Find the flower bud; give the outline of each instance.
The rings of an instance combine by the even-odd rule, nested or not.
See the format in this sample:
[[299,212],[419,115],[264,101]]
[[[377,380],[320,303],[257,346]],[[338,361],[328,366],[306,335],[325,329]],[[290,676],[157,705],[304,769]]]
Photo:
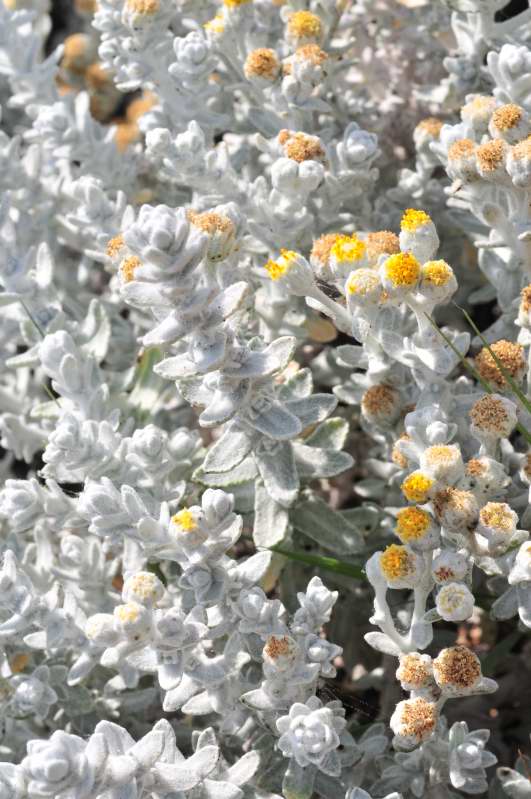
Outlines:
[[459,582],[464,579],[468,571],[468,562],[467,557],[463,554],[446,549],[443,549],[435,558],[432,563],[431,572],[433,578],[436,583],[440,585],[450,582]]
[[422,263],[431,259],[435,254],[439,246],[439,239],[434,225],[428,214],[421,210],[407,209],[402,216],[401,225],[401,229],[399,238],[401,250],[410,252],[416,259]]
[[349,274],[345,287],[345,292],[349,309],[352,310],[358,307],[364,307],[377,306],[381,303],[382,297],[382,287],[378,273],[374,269],[365,268],[357,269]]
[[391,728],[395,734],[393,744],[397,749],[410,750],[432,737],[435,730],[438,718],[438,711],[435,703],[422,698],[415,698],[402,701],[398,703],[390,721]]
[[297,296],[305,296],[311,293],[314,283],[314,278],[312,270],[309,264],[303,256],[293,251],[281,250],[281,255],[276,261],[270,260],[264,265],[267,271],[271,280],[278,281],[287,287],[290,292]]
[[247,79],[262,86],[271,85],[276,79],[280,72],[280,63],[277,55],[275,51],[269,48],[260,48],[250,52],[247,57],[244,64],[244,73]]
[[416,290],[421,274],[421,266],[419,262],[411,252],[402,252],[390,256],[383,262],[380,268],[380,273],[383,286],[388,292],[391,297],[399,299]]
[[479,513],[479,509],[477,501],[473,494],[469,492],[450,487],[437,492],[434,497],[433,503],[435,514],[441,525],[451,532],[465,534],[474,530],[477,523]]
[[474,596],[464,584],[453,582],[446,582],[440,589],[436,597],[436,608],[441,617],[446,621],[465,621],[472,615],[474,608]]
[[164,594],[164,586],[158,577],[154,574],[150,572],[138,572],[130,577],[125,581],[122,594],[123,598],[126,602],[138,603],[150,607],[158,603]]
[[421,551],[434,548],[438,541],[439,536],[439,532],[430,513],[422,508],[415,506],[402,508],[397,514],[395,532],[403,544],[407,544],[413,549]]
[[496,139],[502,139],[510,144],[514,144],[527,136],[529,132],[529,125],[528,116],[525,110],[521,106],[511,103],[498,107],[492,115],[489,125],[489,132],[492,137]]
[[481,441],[485,439],[491,441],[509,437],[517,423],[516,405],[511,401],[497,394],[487,394],[474,404],[470,410],[471,432]]
[[321,42],[324,34],[323,25],[321,19],[314,13],[302,10],[292,13],[288,18],[286,36],[286,40],[293,46],[298,47],[305,44]]
[[114,620],[112,615],[103,613],[99,613],[90,617],[87,621],[85,628],[85,633],[88,639],[99,646],[107,647],[115,644],[117,640],[117,635]]
[[456,445],[436,445],[426,448],[420,457],[420,468],[422,472],[428,475],[438,482],[449,484],[455,483],[462,476],[464,469],[460,448]]
[[461,120],[471,126],[477,136],[481,136],[486,134],[491,116],[496,107],[496,101],[494,97],[482,95],[475,95],[471,97],[467,97],[467,103],[460,109]]
[[499,551],[506,551],[517,529],[518,516],[507,503],[497,502],[488,502],[480,511],[477,532],[485,538],[486,538],[492,548]]
[[145,635],[149,631],[151,624],[151,613],[144,607],[134,602],[129,602],[126,604],[118,605],[114,610],[114,618],[117,625],[125,634],[129,638],[138,638]]
[[410,502],[418,503],[422,504],[428,501],[432,494],[435,487],[435,480],[430,476],[419,470],[417,470],[407,476],[401,485],[401,489],[406,499]]
[[515,186],[526,189],[531,187],[531,141],[527,139],[510,148],[507,159],[507,170]]
[[508,182],[505,164],[509,150],[508,146],[502,139],[495,139],[486,142],[478,146],[475,151],[476,157],[476,164],[478,172],[484,179],[494,183],[502,182],[504,184]]
[[419,578],[419,564],[418,557],[414,552],[403,546],[392,544],[385,549],[379,556],[379,564],[380,570],[389,587],[395,589],[414,587]]
[[471,650],[464,646],[454,646],[442,650],[433,662],[433,670],[436,683],[447,696],[465,696],[474,692],[482,679],[480,660]]
[[447,152],[448,165],[447,170],[450,177],[461,181],[464,183],[471,183],[478,180],[478,174],[475,155],[476,149],[476,145],[471,139],[459,139],[451,144]]
[[282,636],[270,635],[267,640],[263,650],[263,661],[278,671],[287,671],[293,668],[299,655],[299,647],[295,640],[290,636]]
[[421,276],[419,288],[419,292],[429,300],[439,303],[446,302],[454,294],[458,287],[457,281],[452,268],[443,260],[425,262],[421,269]]
[[382,384],[378,384],[369,388],[364,394],[361,401],[361,409],[363,417],[369,422],[373,424],[380,424],[389,425],[394,423],[398,418],[402,404],[400,394],[398,390],[390,385]]
[[415,652],[401,655],[399,661],[399,666],[396,672],[396,676],[400,683],[403,690],[408,691],[418,691],[428,688],[434,684],[432,665],[432,658],[428,655]]

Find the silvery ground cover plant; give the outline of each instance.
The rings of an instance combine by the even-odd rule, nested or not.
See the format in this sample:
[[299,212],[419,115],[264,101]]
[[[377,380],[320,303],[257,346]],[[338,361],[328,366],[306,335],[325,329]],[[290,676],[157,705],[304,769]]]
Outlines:
[[0,5],[0,799],[452,799],[472,795],[516,799],[531,798],[531,9],[517,0],[326,0],[5,0]]

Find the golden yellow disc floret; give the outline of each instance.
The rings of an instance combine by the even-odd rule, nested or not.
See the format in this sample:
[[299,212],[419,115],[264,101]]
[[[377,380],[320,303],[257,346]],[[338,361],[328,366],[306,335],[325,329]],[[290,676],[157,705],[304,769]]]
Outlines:
[[358,269],[353,272],[349,278],[346,288],[348,294],[363,297],[373,294],[381,289],[380,281],[377,273],[370,269]]
[[126,0],[126,7],[128,11],[140,16],[150,16],[156,14],[160,8],[160,4],[159,0]]
[[422,503],[427,501],[429,493],[434,484],[434,480],[420,472],[414,472],[405,478],[401,486],[401,490],[407,500],[411,502]]
[[494,128],[500,131],[506,131],[511,129],[517,125],[521,121],[523,114],[523,110],[521,106],[510,103],[502,106],[495,110],[492,116],[491,121]]
[[434,287],[444,287],[451,279],[453,275],[453,269],[443,260],[427,261],[422,267],[422,278],[425,283]]
[[117,619],[123,623],[135,622],[138,618],[139,614],[139,608],[136,604],[132,603],[129,603],[117,606],[114,610],[114,615]]
[[280,258],[276,261],[270,259],[266,262],[265,267],[272,281],[278,281],[289,269],[293,261],[299,256],[296,252],[282,249]]
[[385,261],[384,268],[384,272],[385,276],[395,288],[411,288],[415,286],[419,279],[421,268],[420,264],[416,258],[409,252],[393,254]]
[[134,278],[135,270],[139,267],[141,263],[140,259],[136,256],[130,256],[122,261],[120,265],[120,272],[123,279],[125,283],[131,282]]
[[415,562],[413,556],[404,546],[393,544],[385,549],[380,556],[380,567],[385,577],[390,580],[393,580],[406,577],[414,573],[415,569]]
[[413,209],[410,208],[405,211],[401,220],[401,230],[413,232],[424,225],[432,221],[430,217],[425,211]]
[[493,502],[489,502],[480,510],[480,522],[486,527],[502,532],[511,532],[515,527],[514,517],[509,507],[506,503]]
[[341,263],[347,261],[359,261],[366,255],[366,244],[358,238],[355,233],[350,236],[342,235],[337,237],[330,250],[330,254],[337,262]]
[[404,542],[417,541],[423,538],[428,531],[431,525],[431,517],[428,512],[418,507],[413,506],[401,509],[397,514],[396,521],[396,535]]
[[303,11],[297,11],[290,15],[287,27],[289,35],[296,39],[318,39],[321,37],[323,28],[321,19],[315,14],[311,12],[302,10]]
[[197,528],[197,522],[192,512],[188,508],[184,508],[184,509],[175,514],[172,518],[172,522],[180,527],[184,532],[190,532]]

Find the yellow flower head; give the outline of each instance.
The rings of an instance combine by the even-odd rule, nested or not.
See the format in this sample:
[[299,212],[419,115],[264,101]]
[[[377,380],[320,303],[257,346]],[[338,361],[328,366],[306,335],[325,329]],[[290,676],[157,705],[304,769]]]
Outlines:
[[269,277],[274,281],[278,280],[287,272],[298,255],[296,252],[282,249],[280,258],[276,261],[269,259],[265,265],[265,268],[269,274]]
[[401,230],[404,230],[412,232],[416,230],[420,227],[432,221],[431,220],[430,216],[425,212],[421,210],[411,209],[407,209],[404,213],[401,220]]
[[395,288],[405,288],[414,287],[418,281],[420,274],[421,266],[417,259],[409,252],[392,254],[384,263],[384,272],[385,276]]
[[184,509],[175,514],[172,518],[172,522],[180,527],[184,532],[190,532],[197,528],[197,523],[195,518],[193,514],[188,508],[184,508]]
[[428,512],[418,507],[413,506],[404,508],[397,513],[396,535],[404,542],[417,541],[425,536],[431,525],[431,517]]
[[225,28],[224,18],[222,13],[218,13],[214,18],[206,22],[203,26],[206,31],[212,33],[216,34],[220,34],[224,32]]
[[514,515],[510,508],[506,503],[494,502],[489,502],[480,510],[480,521],[484,526],[503,533],[512,533],[515,527],[515,522]]
[[434,480],[421,472],[414,472],[405,478],[401,486],[402,492],[407,500],[411,502],[422,503],[427,501],[429,493],[434,484]]
[[453,276],[453,269],[443,260],[437,260],[435,261],[427,261],[422,267],[422,279],[425,284],[435,287],[442,287],[446,286]]
[[252,2],[252,0],[223,0],[224,5],[230,8],[236,8],[240,6],[248,4]]
[[117,256],[123,248],[125,246],[123,236],[122,234],[118,234],[109,240],[106,247],[106,253],[108,257],[113,258]]
[[288,22],[288,32],[293,38],[300,39],[320,39],[322,32],[322,23],[320,18],[311,12],[307,11],[297,11],[290,15]]
[[140,259],[136,256],[131,256],[124,259],[120,265],[120,272],[123,280],[126,284],[134,280],[134,274],[137,267],[141,265]]
[[393,544],[386,548],[380,557],[380,567],[385,577],[389,580],[394,580],[406,577],[414,572],[415,568],[415,562],[413,556],[404,546]]
[[144,600],[152,599],[156,598],[159,592],[159,580],[154,574],[142,572],[135,575],[129,580],[129,587],[137,596]]
[[159,0],[126,0],[126,8],[131,12],[140,16],[150,16],[156,14],[160,8],[160,4]]
[[120,622],[125,623],[133,623],[137,621],[139,614],[139,608],[136,604],[132,603],[129,603],[117,606],[114,610],[114,615]]
[[366,255],[366,244],[358,238],[355,234],[350,236],[342,235],[337,237],[331,248],[330,253],[337,262],[352,261],[359,261]]
[[365,297],[381,290],[381,284],[377,272],[367,268],[365,269],[358,269],[353,272],[349,278],[347,285],[347,292],[352,295],[356,295],[359,297]]

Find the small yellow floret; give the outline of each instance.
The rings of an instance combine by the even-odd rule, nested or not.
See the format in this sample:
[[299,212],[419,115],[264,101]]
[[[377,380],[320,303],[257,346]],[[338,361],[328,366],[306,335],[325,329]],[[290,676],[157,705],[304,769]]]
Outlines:
[[443,260],[438,260],[434,261],[429,261],[424,264],[422,268],[422,275],[424,282],[436,287],[443,287],[449,282],[453,274],[452,268]]
[[120,265],[120,272],[124,281],[124,282],[128,283],[134,280],[134,274],[137,267],[141,265],[140,259],[136,256],[131,256],[124,259]]
[[386,548],[380,557],[380,566],[383,573],[387,579],[395,579],[404,577],[410,574],[414,568],[411,557],[406,548],[400,545],[392,544]]
[[422,539],[425,535],[429,528],[431,523],[431,518],[428,512],[418,507],[408,507],[399,511],[397,515],[396,533],[401,540],[405,542]]
[[214,18],[206,22],[203,26],[206,31],[213,33],[220,34],[224,32],[225,28],[224,19],[222,14],[218,13]]
[[138,619],[139,613],[139,609],[134,603],[128,603],[115,607],[114,614],[117,619],[123,623],[134,622]]
[[223,0],[224,5],[231,8],[238,7],[252,2],[252,0]]
[[366,244],[358,238],[355,234],[349,236],[343,235],[337,237],[331,248],[330,253],[338,262],[351,261],[359,261],[365,256],[366,250]]
[[268,272],[271,280],[275,281],[281,278],[287,270],[287,267],[279,262],[268,260],[265,265],[265,268]]
[[322,23],[320,18],[311,12],[307,11],[297,11],[290,15],[288,22],[288,32],[293,36],[300,39],[307,38],[320,38],[322,31]]
[[270,278],[274,281],[278,280],[287,272],[291,265],[298,255],[296,252],[282,249],[280,258],[276,261],[269,259],[265,265],[265,268],[268,272]]
[[377,273],[367,268],[355,270],[351,275],[348,281],[347,290],[349,294],[364,297],[371,294],[380,288],[380,281]]
[[189,509],[185,508],[177,513],[172,517],[172,521],[177,525],[181,527],[181,529],[187,532],[193,531],[197,527],[197,523],[193,514]]
[[123,248],[125,246],[123,236],[122,234],[118,234],[109,240],[106,247],[106,254],[111,258],[116,257]]
[[425,211],[413,209],[410,208],[405,211],[401,220],[401,230],[411,231],[411,232],[416,230],[427,223],[432,222],[430,217]]
[[386,278],[392,283],[395,288],[402,287],[413,287],[417,282],[419,278],[421,267],[417,259],[409,252],[392,254],[385,262],[384,268]]
[[505,532],[510,532],[514,526],[514,520],[509,508],[506,503],[489,502],[480,510],[480,520],[485,526],[498,531]]
[[428,495],[434,483],[433,479],[421,473],[417,472],[409,475],[403,482],[401,486],[401,490],[408,501],[420,503],[427,501]]
[[141,573],[133,576],[130,581],[130,586],[136,595],[144,599],[154,598],[157,594],[158,582],[154,574]]
[[126,8],[131,12],[137,15],[144,16],[148,16],[156,14],[160,8],[160,4],[159,0],[126,0]]

